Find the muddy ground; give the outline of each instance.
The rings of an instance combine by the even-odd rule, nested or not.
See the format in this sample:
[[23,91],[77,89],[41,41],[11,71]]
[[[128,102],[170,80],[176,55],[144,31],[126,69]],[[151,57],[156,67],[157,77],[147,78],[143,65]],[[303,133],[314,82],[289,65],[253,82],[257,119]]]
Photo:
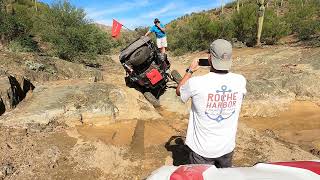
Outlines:
[[[78,72],[73,66],[68,63],[68,67],[50,75],[50,71],[43,71],[26,69],[22,75],[27,77],[31,75],[35,89],[15,108],[6,111],[0,118],[0,179],[144,179],[154,170],[164,165],[181,164],[186,163],[185,159],[187,151],[181,143],[185,137],[188,120],[189,104],[182,104],[174,93],[175,83],[171,82],[165,94],[160,98],[162,107],[157,109],[153,108],[144,98],[142,94],[134,89],[126,87],[123,79],[124,73],[115,56],[112,61],[107,58],[103,60],[103,66],[98,69],[79,66],[78,68],[85,69],[88,73]],[[233,71],[244,74],[248,80],[248,94],[244,103],[237,136],[237,146],[234,159],[234,166],[250,166],[258,162],[319,159],[320,155],[320,126],[319,87],[316,81],[319,77],[320,49],[310,49],[298,47],[278,47],[259,49],[235,49]],[[172,67],[182,73],[192,59],[206,56],[205,52],[200,52],[179,57],[171,57]],[[1,67],[12,73],[18,74],[13,67],[2,61]],[[28,62],[46,63],[35,56],[30,56]],[[207,69],[203,68],[194,75],[200,75],[206,73]],[[17,61],[16,67],[24,67],[28,64]],[[46,66],[58,67],[52,63]]]

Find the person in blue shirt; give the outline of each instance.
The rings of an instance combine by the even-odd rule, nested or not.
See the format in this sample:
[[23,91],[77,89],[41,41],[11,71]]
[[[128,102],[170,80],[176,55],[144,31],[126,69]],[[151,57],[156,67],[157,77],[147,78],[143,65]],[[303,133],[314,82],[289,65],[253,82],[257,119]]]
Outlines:
[[157,17],[154,21],[154,27],[153,25],[145,35],[146,36],[147,36],[151,33],[155,33],[157,40],[157,46],[160,50],[161,53],[164,54],[166,50],[167,46],[167,40],[166,36],[165,27],[161,24],[159,19]]

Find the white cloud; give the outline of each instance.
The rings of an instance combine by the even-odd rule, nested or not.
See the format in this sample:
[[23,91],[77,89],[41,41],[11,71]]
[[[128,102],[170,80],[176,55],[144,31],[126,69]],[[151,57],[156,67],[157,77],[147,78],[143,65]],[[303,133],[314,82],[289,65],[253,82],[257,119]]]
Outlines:
[[[172,20],[178,17],[195,12],[199,12],[203,10],[208,10],[216,7],[220,0],[216,0],[211,3],[207,4],[198,4],[198,6],[192,6],[184,1],[179,1],[171,2],[162,6],[157,9],[143,8],[143,11],[139,12],[136,16],[132,17],[120,17],[116,19],[122,23],[129,28],[132,29],[139,26],[147,26],[152,25],[153,19],[156,18],[163,19]],[[95,22],[111,26],[113,17],[108,16],[116,12],[125,11],[135,8],[140,8],[136,4],[128,3],[130,5],[124,10],[122,7],[126,5],[122,5],[118,7],[118,8],[103,12],[96,12],[92,15],[100,15],[95,17]],[[146,0],[140,2],[140,7],[149,7],[152,1]],[[225,0],[226,3],[231,0]]]
[[164,14],[168,13],[168,12],[177,8],[177,4],[175,3],[170,3],[160,9],[159,10],[155,10],[151,12],[148,14],[144,15],[145,18],[153,18],[161,16]]

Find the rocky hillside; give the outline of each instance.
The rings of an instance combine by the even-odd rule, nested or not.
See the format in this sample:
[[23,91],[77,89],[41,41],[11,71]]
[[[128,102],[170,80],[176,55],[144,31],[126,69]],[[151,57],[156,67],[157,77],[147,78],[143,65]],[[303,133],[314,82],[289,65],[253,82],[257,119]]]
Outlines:
[[[286,42],[281,40],[286,37],[292,36],[298,41],[302,42],[314,47],[319,47],[320,24],[319,23],[320,2],[316,0],[306,1],[283,1],[283,4],[278,1],[270,1],[264,6],[259,7],[255,1],[242,1],[238,11],[235,3],[226,5],[222,13],[221,8],[196,13],[188,14],[170,22],[167,26],[168,40],[169,47],[176,55],[180,55],[191,52],[206,50],[209,44],[215,39],[223,38],[233,42],[240,42],[241,46],[245,45],[251,47],[258,45],[268,45],[285,44]],[[262,27],[259,40],[257,38],[258,33],[257,14],[263,14],[264,23],[258,25]]]
[[[163,165],[175,163],[176,159],[171,154],[170,146],[174,146],[174,142],[170,142],[173,136],[185,136],[187,125],[190,104],[183,104],[175,94],[176,83],[169,81],[167,91],[160,97],[161,108],[155,109],[138,90],[126,87],[124,80],[125,73],[118,61],[117,56],[108,57],[102,56],[99,59],[102,66],[95,68],[69,62],[56,58],[52,58],[30,54],[15,54],[1,50],[0,57],[1,77],[0,86],[2,102],[2,116],[0,116],[0,131],[2,135],[0,139],[0,177],[11,179],[32,179],[32,177],[58,179],[77,179],[81,178],[90,179],[121,179],[144,178],[153,170]],[[250,122],[261,117],[273,117],[286,110],[292,102],[303,100],[319,103],[320,98],[318,81],[319,77],[320,49],[279,46],[260,49],[235,49],[233,72],[243,73],[248,80],[248,93],[244,104],[240,122],[236,151],[234,160],[236,166],[246,166],[265,161],[280,161],[296,159],[317,159],[320,152],[316,145],[317,137],[303,134],[311,131],[304,129],[298,137],[311,137],[316,146],[303,146],[287,140],[275,129],[255,130]],[[183,73],[192,59],[205,56],[205,52],[201,52],[178,57],[169,56],[172,63],[172,68]],[[202,69],[194,75],[206,73],[208,69]],[[316,129],[320,125],[316,124],[312,128]],[[297,128],[289,131],[296,132]]]

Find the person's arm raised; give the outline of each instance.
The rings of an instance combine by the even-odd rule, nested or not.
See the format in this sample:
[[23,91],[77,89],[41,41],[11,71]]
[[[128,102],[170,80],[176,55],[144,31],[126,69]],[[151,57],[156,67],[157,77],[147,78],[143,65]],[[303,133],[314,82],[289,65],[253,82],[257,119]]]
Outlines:
[[162,28],[160,24],[157,24],[157,26],[161,31],[165,32],[165,28],[163,26]]
[[147,36],[148,36],[151,32],[149,29],[148,32],[144,35]]
[[182,86],[191,78],[192,74],[192,72],[194,72],[198,70],[199,69],[198,60],[199,59],[195,59],[195,61],[194,59],[189,67],[189,71],[192,71],[190,72],[186,72],[184,76],[180,82],[179,83],[176,89],[176,92],[177,96],[180,96],[180,90],[181,86]]

